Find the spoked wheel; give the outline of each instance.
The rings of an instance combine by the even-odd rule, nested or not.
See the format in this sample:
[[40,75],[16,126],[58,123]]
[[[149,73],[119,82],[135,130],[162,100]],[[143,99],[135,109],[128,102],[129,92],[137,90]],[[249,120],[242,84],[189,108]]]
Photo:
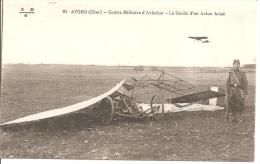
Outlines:
[[151,110],[153,113],[154,114],[158,113],[160,108],[162,107],[160,107],[161,103],[161,100],[159,96],[158,95],[154,95],[151,100],[150,104]]
[[111,97],[109,96],[105,98],[104,98],[101,103],[101,107],[99,111],[99,116],[98,116],[103,125],[107,125],[111,122],[115,111],[114,108],[114,103]]

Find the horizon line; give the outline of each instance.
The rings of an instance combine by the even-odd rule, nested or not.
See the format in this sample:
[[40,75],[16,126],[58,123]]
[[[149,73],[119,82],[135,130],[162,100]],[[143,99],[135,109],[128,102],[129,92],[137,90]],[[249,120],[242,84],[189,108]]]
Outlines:
[[[163,65],[119,65],[121,64],[117,65],[110,65],[94,64],[73,64],[57,63],[2,63],[2,65],[64,65],[71,66],[69,65],[74,66],[95,66],[112,67],[136,67],[140,66],[147,67],[224,67],[222,68],[232,67],[232,65],[226,66],[212,66],[206,65],[188,66],[174,65],[176,66],[172,65],[172,66],[167,65],[161,66]],[[250,63],[248,64],[244,64],[240,66],[243,67],[245,65],[257,65],[254,63]]]

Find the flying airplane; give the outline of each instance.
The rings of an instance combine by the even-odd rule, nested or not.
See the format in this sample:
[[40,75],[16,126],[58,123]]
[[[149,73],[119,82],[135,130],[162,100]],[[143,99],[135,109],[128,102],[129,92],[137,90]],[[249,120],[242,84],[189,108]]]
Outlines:
[[189,36],[188,38],[193,39],[198,41],[202,41],[203,39],[207,39],[209,38],[205,36],[197,37],[193,37]]
[[[124,80],[115,84],[110,90],[94,98],[68,106],[47,111],[34,114],[27,116],[3,123],[0,126],[6,126],[38,121],[66,115],[77,112],[81,113],[81,111],[85,112],[87,111],[95,113],[95,117],[100,120],[102,124],[107,125],[112,121],[114,117],[124,117],[142,119],[156,116],[159,113],[170,113],[182,111],[190,111],[207,110],[211,111],[216,110],[220,110],[224,107],[194,103],[201,100],[224,96],[226,94],[209,90],[210,91],[201,91],[191,84],[162,70],[156,69],[160,73],[159,77],[155,79],[148,76],[144,76],[138,80],[132,77],[132,82],[127,82]],[[158,89],[158,95],[152,95],[150,104],[138,103],[134,94],[134,90],[139,89],[146,88],[151,87]],[[163,99],[167,97],[167,100]]]

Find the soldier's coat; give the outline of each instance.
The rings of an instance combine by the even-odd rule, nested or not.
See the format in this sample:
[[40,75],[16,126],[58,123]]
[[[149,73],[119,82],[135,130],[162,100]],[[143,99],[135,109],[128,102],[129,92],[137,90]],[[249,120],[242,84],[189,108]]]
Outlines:
[[226,93],[228,96],[228,104],[231,111],[240,111],[244,110],[245,99],[244,98],[246,94],[247,96],[247,86],[248,84],[245,72],[231,70],[228,74],[226,85]]

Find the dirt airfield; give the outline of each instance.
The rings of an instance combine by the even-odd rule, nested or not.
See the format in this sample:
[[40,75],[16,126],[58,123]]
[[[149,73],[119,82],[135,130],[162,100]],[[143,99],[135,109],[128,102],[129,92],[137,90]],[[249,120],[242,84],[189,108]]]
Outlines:
[[[151,120],[137,120],[121,118],[106,126],[101,125],[88,114],[74,114],[54,119],[50,121],[44,121],[27,125],[12,127],[8,129],[1,129],[0,158],[66,159],[131,160],[155,160],[208,161],[254,161],[255,109],[255,70],[246,70],[249,83],[248,89],[249,93],[245,111],[243,115],[244,123],[226,123],[224,110],[219,111],[183,112],[161,115]],[[120,67],[61,65],[30,65],[19,64],[15,65],[4,65],[2,70],[1,117],[1,123],[36,113],[62,107],[86,100],[103,93],[111,88],[115,82],[130,77],[134,77],[138,79],[144,75],[155,77],[160,75],[147,67],[141,72],[135,72],[133,67]],[[223,93],[225,86],[225,82],[228,68],[195,68],[169,67],[164,69],[168,72],[189,82],[203,90],[207,90],[212,86],[217,86]],[[154,91],[138,92],[138,100],[145,103],[149,103]],[[224,99],[219,98],[218,105],[224,106]]]

